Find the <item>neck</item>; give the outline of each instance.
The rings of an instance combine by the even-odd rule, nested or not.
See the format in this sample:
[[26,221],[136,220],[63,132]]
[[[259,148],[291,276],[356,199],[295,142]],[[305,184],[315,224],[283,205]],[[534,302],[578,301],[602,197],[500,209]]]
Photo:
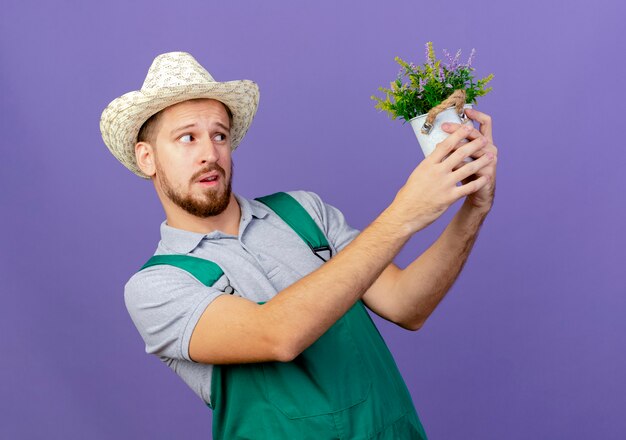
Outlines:
[[230,235],[238,236],[241,214],[241,210],[239,204],[234,196],[231,192],[229,203],[226,209],[221,213],[217,215],[205,218],[200,218],[189,213],[172,203],[164,204],[164,208],[168,225],[178,229],[205,234],[217,230]]

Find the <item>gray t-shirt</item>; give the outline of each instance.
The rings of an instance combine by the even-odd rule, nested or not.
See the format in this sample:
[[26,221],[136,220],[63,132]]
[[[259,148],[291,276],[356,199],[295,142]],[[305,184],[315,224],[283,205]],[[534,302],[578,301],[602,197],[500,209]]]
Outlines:
[[[182,378],[204,402],[210,403],[212,365],[194,362],[189,355],[189,344],[194,328],[207,306],[230,285],[235,289],[235,294],[256,302],[267,301],[279,292],[321,266],[323,262],[283,220],[263,203],[235,195],[241,209],[241,218],[238,237],[217,231],[206,234],[190,232],[168,226],[164,221],[161,225],[161,238],[155,254],[184,254],[211,260],[222,268],[224,275],[211,287],[205,286],[187,272],[176,267],[165,265],[152,266],[134,274],[126,284],[124,296],[127,309],[145,344],[146,353],[156,355]],[[305,191],[288,192],[307,210],[326,236],[334,255],[358,235],[359,231],[349,226],[339,210],[323,202],[316,193]]]

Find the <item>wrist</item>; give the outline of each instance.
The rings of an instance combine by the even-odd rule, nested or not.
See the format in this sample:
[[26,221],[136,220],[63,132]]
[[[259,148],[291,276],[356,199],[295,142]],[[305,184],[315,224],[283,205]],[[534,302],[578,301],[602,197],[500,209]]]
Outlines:
[[407,240],[411,238],[416,232],[428,226],[432,221],[428,222],[424,216],[419,216],[417,217],[408,215],[406,209],[400,204],[398,204],[394,201],[380,214],[376,221],[387,225],[393,230],[393,236]]
[[466,198],[461,208],[474,215],[485,216],[489,213],[492,207],[492,203],[480,205],[474,204],[470,200]]
[[413,232],[408,224],[397,210],[395,210],[393,204],[389,206],[376,218],[372,224],[375,228],[380,229],[380,233],[390,238],[404,241],[407,240],[411,237]]

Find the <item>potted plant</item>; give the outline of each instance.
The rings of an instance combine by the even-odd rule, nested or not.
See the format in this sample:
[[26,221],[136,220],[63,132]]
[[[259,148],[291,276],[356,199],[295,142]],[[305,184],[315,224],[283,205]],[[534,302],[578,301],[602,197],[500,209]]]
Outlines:
[[[390,88],[378,87],[386,95],[384,99],[373,95],[371,98],[377,101],[376,108],[387,112],[392,119],[402,118],[410,123],[425,156],[429,155],[439,143],[449,135],[440,128],[444,122],[454,122],[472,125],[471,121],[465,114],[464,109],[476,104],[476,98],[489,92],[493,89],[484,87],[494,78],[493,74],[475,81],[472,73],[475,69],[472,65],[475,49],[471,51],[469,58],[465,64],[460,62],[461,50],[457,51],[453,58],[446,49],[443,50],[447,63],[436,59],[432,42],[427,42],[426,47],[426,63],[418,66],[406,62],[399,57],[395,57],[395,61],[402,66],[395,81],[391,82]],[[473,160],[469,157],[466,161]]]

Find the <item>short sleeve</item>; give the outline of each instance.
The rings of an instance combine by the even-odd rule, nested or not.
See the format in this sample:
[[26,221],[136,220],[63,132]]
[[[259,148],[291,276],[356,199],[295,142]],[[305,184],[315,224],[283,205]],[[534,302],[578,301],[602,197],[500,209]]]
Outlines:
[[144,269],[132,276],[125,286],[124,296],[126,307],[134,324],[145,342],[146,353],[177,359],[182,359],[193,362],[189,355],[189,344],[194,328],[208,305],[223,292],[214,287],[207,287],[187,272],[177,267],[166,265],[159,265]]
[[319,195],[310,191],[293,191],[288,193],[303,205],[321,227],[331,245],[338,252],[347,246],[355,237],[359,235],[360,231],[350,226],[347,222],[342,212],[337,208],[322,201]]

